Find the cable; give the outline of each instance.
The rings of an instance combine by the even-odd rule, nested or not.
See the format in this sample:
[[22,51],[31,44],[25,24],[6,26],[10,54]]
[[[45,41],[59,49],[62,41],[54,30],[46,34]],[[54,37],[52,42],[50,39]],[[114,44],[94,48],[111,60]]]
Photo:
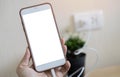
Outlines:
[[94,64],[90,69],[89,72],[83,77],[88,77],[89,74],[94,70],[98,63],[99,58],[98,51],[94,48],[85,48],[91,50],[96,53],[96,60]]
[[56,70],[52,69],[51,70],[52,77],[56,77],[55,71]]
[[80,77],[84,71],[86,69],[83,67],[80,73],[77,77]]
[[[89,50],[87,49],[92,50],[96,53],[96,58],[97,56],[95,63],[94,64],[90,69],[90,72],[87,73],[84,77],[87,77],[90,73],[91,72],[93,71],[91,70],[94,70],[98,62],[99,58],[98,51],[94,48],[88,48],[87,45],[90,39],[91,35],[92,24],[91,26],[90,24],[89,29],[87,39],[83,47],[84,48],[79,49],[74,52],[74,55],[79,55],[81,53],[85,53],[87,51],[83,51],[86,49]],[[81,76],[81,74],[82,70],[78,76],[79,77]],[[75,72],[76,72],[76,71],[75,70]]]
[[76,50],[74,53],[74,55],[78,55],[82,52],[84,52],[82,51],[86,48],[89,41],[92,33],[91,32],[91,24],[89,28],[90,30],[87,32],[88,36],[87,34],[87,39],[84,45],[81,49]]
[[[81,67],[74,72],[72,74],[67,77],[71,77],[73,76],[80,71],[79,75],[77,77],[80,77],[82,74],[84,72],[85,68],[84,67]],[[81,70],[81,71],[80,70]]]
[[[90,69],[89,72],[83,77],[88,77],[88,76],[95,68],[98,63],[99,57],[98,52],[95,48],[91,48],[85,47],[80,50],[77,50],[81,52],[79,52],[76,54],[77,56],[78,53],[81,54],[79,53],[83,53],[88,52],[84,50],[86,49],[87,50],[92,50],[92,52],[95,52],[96,56],[96,60],[94,64]],[[75,72],[71,74],[72,75],[68,77],[71,77],[78,72],[78,70],[81,70],[79,69],[75,71]],[[83,72],[82,69],[79,75],[76,77],[80,77],[82,74]],[[84,67],[84,69],[85,69],[85,68]]]

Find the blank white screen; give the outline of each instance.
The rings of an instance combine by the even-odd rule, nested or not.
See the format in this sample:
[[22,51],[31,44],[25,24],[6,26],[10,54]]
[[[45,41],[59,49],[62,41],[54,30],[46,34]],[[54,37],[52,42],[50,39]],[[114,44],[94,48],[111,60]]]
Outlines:
[[25,14],[22,16],[23,18],[24,23],[27,34],[31,48],[32,54],[34,56],[33,58],[35,62],[36,67],[37,66],[48,63],[54,61],[59,60],[64,58],[63,51],[61,47],[60,41],[58,35],[56,27],[53,16],[51,10],[52,9],[46,9],[46,10],[34,12],[34,13]]

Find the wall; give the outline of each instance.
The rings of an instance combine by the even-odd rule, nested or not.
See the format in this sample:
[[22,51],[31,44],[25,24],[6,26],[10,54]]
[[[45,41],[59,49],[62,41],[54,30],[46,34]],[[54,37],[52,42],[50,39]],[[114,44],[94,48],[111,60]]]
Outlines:
[[[95,31],[92,32],[92,36],[90,40],[88,45],[89,47],[93,47],[99,50],[99,52],[98,52],[100,56],[99,65],[98,63],[97,68],[105,67],[107,66],[120,65],[119,57],[120,55],[120,41],[119,43],[120,35],[120,25],[120,4],[119,6],[120,1],[118,0],[89,0],[91,1],[85,0],[42,0],[0,0],[0,77],[17,77],[15,70],[19,62],[23,56],[25,52],[25,50],[27,46],[25,38],[22,27],[19,16],[19,12],[20,8],[27,6],[28,6],[45,2],[49,2],[53,4],[53,6],[59,29],[60,29],[61,34],[62,36],[62,30],[68,26],[73,26],[72,15],[74,13],[88,11],[97,10],[102,9],[104,13],[104,26],[101,30]],[[87,56],[90,58],[87,58],[86,66],[89,66],[94,58],[93,56]]]

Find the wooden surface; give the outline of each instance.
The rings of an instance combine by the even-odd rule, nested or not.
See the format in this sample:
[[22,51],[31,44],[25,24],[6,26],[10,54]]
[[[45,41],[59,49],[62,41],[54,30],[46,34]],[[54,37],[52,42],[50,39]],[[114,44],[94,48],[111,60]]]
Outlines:
[[120,77],[120,66],[111,66],[113,67],[109,67],[98,69],[92,72],[88,77]]

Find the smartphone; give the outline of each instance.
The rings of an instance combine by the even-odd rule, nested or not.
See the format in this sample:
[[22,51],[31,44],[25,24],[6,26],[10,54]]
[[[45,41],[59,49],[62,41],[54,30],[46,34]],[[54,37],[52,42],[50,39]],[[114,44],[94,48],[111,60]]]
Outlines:
[[53,10],[51,4],[47,3],[45,3],[43,4],[37,5],[24,8],[23,7],[20,11],[20,16],[23,26],[23,27],[27,41],[29,47],[31,52],[34,64],[36,71],[41,71],[39,72],[43,71],[60,66],[65,64],[66,60],[64,55],[63,48],[61,42],[60,37],[57,26],[54,14],[53,15]]

